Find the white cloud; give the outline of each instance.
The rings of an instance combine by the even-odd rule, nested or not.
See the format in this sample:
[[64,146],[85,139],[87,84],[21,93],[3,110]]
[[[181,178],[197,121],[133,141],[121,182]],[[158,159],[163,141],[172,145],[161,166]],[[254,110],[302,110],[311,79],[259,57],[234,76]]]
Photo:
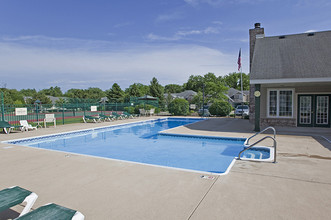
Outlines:
[[211,23],[218,25],[223,25],[223,22],[221,21],[214,21]]
[[134,24],[133,22],[123,22],[125,23],[121,23],[114,25],[114,28],[119,28],[127,26],[130,26]]
[[156,19],[156,22],[165,22],[170,21],[177,20],[183,17],[183,14],[182,13],[178,11],[174,11],[174,12],[159,15]]
[[176,41],[180,39],[178,36],[168,37],[167,37],[156,35],[152,33],[151,33],[147,35],[147,39],[149,40],[156,41]]
[[[96,41],[87,41],[78,48],[62,49],[51,47],[42,47],[4,41],[0,41],[0,65],[1,81],[7,84],[7,88],[34,88],[38,89],[47,88],[51,86],[59,86],[64,90],[72,88],[78,88],[99,87],[103,89],[109,89],[114,82],[119,83],[123,89],[135,82],[148,84],[153,76],[157,77],[161,84],[176,83],[182,84],[187,81],[190,74],[204,74],[208,72],[212,72],[223,75],[236,70],[236,55],[227,55],[217,50],[195,45],[173,45],[171,44],[162,46],[158,45],[154,46],[146,45],[134,45],[124,48],[114,48],[112,44],[103,51],[97,50],[91,50],[90,45],[94,45],[93,49],[105,46],[106,42],[101,42],[101,45],[97,46],[100,42]],[[75,41],[71,38],[70,42]]]
[[[258,4],[264,2],[268,2],[273,1],[275,0],[185,0],[183,1],[190,5],[195,7],[201,4],[206,4],[212,6],[220,6],[226,4]],[[325,0],[320,0],[323,1],[327,1]]]
[[154,41],[175,41],[180,40],[187,36],[193,35],[210,34],[214,34],[219,33],[219,30],[217,28],[213,27],[207,27],[207,28],[200,30],[185,30],[177,31],[173,36],[169,37],[167,37],[156,35],[152,33],[151,33],[147,35],[147,39]]

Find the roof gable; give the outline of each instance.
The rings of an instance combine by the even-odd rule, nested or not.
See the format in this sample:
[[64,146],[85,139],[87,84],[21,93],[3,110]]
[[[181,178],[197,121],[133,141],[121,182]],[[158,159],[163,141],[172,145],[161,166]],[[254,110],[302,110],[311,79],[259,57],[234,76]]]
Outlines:
[[301,34],[261,38],[257,38],[255,46],[251,71],[250,76],[251,80],[276,79],[310,78],[316,78],[331,77],[331,31],[324,31],[326,32],[307,33]]

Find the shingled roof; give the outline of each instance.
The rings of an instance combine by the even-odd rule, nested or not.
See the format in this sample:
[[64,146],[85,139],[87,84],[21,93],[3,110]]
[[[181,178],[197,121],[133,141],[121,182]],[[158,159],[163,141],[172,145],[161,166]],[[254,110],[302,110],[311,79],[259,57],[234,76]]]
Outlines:
[[323,32],[307,33],[281,36],[257,38],[255,46],[251,71],[250,76],[251,80],[287,79],[306,78],[331,78],[331,31],[325,31]]

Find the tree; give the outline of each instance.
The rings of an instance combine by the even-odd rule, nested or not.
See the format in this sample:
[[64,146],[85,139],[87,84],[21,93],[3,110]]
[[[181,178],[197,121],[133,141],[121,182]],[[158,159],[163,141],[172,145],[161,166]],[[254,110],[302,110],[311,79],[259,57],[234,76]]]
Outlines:
[[157,97],[159,100],[159,104],[162,108],[164,105],[164,90],[163,86],[159,84],[158,80],[154,77],[153,77],[152,81],[150,83],[150,93],[153,97]]
[[150,89],[148,85],[140,84],[142,83],[138,83],[136,84],[139,90],[141,95],[143,96],[144,95],[151,95],[150,93]]
[[199,75],[196,76],[192,75],[191,75],[188,80],[184,85],[185,90],[192,90],[196,92],[202,91],[202,87],[203,87],[204,80],[203,76]]
[[99,88],[94,87],[90,87],[86,90],[85,91],[86,95],[88,99],[91,99],[100,100],[101,98],[106,96],[106,93],[102,90]]
[[34,89],[21,89],[19,92],[24,96],[30,96],[31,97],[37,94],[37,91]]
[[169,84],[165,86],[164,92],[167,93],[178,93],[183,92],[183,88],[184,90],[183,86],[176,84]]
[[200,110],[201,107],[202,108],[203,97],[203,93],[199,91],[193,98],[191,102],[192,104],[196,104]]
[[3,92],[4,96],[4,104],[22,104],[24,103],[24,99],[22,94],[15,89],[0,88],[0,92]]
[[[230,73],[222,78],[222,80],[225,84],[227,86],[230,88],[235,88],[233,89],[241,90],[241,75],[242,74],[238,73],[233,72],[235,73]],[[249,90],[249,74],[242,73],[243,85],[243,90]]]
[[176,98],[169,104],[168,108],[169,112],[173,114],[174,115],[187,115],[189,111],[189,105],[188,101],[184,99]]
[[27,103],[29,104],[33,104],[37,101],[35,100],[39,100],[42,104],[52,104],[52,102],[45,94],[41,93],[38,93],[31,98],[27,99]]
[[126,90],[130,98],[131,97],[139,97],[144,95],[139,87],[135,82],[134,84],[130,85],[128,89]]
[[55,97],[59,97],[63,96],[63,94],[60,87],[54,86],[56,87],[51,87],[48,89],[44,89],[40,91],[39,92],[45,95],[53,96]]
[[173,99],[169,91],[167,94],[167,96],[165,101],[167,106],[168,108],[169,106],[169,105]]
[[55,104],[58,106],[63,106],[61,105],[65,104],[69,102],[67,100],[63,98],[59,98],[59,99],[55,101]]
[[203,76],[198,75],[196,76],[191,75],[189,78],[188,82],[184,85],[185,89],[190,89],[200,93],[195,99],[193,103],[199,101],[199,103],[194,103],[200,105],[200,104],[202,97],[203,88],[204,88],[205,96],[205,103],[212,102],[215,100],[222,100],[227,98],[224,94],[227,90],[228,89],[223,82],[220,77],[216,77],[214,73],[208,73]]
[[111,89],[110,89],[106,91],[108,100],[110,102],[123,102],[124,100],[124,93],[123,91],[117,83],[114,83]]
[[82,89],[69,89],[64,95],[64,96],[75,99],[86,99],[87,97],[87,96],[86,92]]
[[209,107],[209,111],[212,115],[223,116],[227,116],[231,112],[232,106],[226,101],[221,101],[217,100]]
[[211,82],[206,82],[205,85],[205,99],[207,102],[209,101],[213,102],[213,100],[226,100],[227,98],[225,95],[228,89],[225,85],[220,82],[215,82],[217,83]]

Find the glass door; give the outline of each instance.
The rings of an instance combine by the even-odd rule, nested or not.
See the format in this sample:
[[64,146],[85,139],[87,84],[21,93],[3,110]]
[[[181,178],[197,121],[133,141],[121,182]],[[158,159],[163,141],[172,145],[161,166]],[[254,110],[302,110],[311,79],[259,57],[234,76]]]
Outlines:
[[330,99],[331,95],[298,95],[298,126],[305,126],[326,127],[330,127]]
[[313,96],[311,95],[299,95],[298,98],[299,102],[298,109],[298,125],[301,126],[313,126],[312,117],[313,112],[312,108],[313,100]]
[[315,122],[315,126],[324,126],[328,127],[329,123],[330,125],[329,116],[329,96],[327,95],[316,95],[315,100],[316,98],[316,107]]

